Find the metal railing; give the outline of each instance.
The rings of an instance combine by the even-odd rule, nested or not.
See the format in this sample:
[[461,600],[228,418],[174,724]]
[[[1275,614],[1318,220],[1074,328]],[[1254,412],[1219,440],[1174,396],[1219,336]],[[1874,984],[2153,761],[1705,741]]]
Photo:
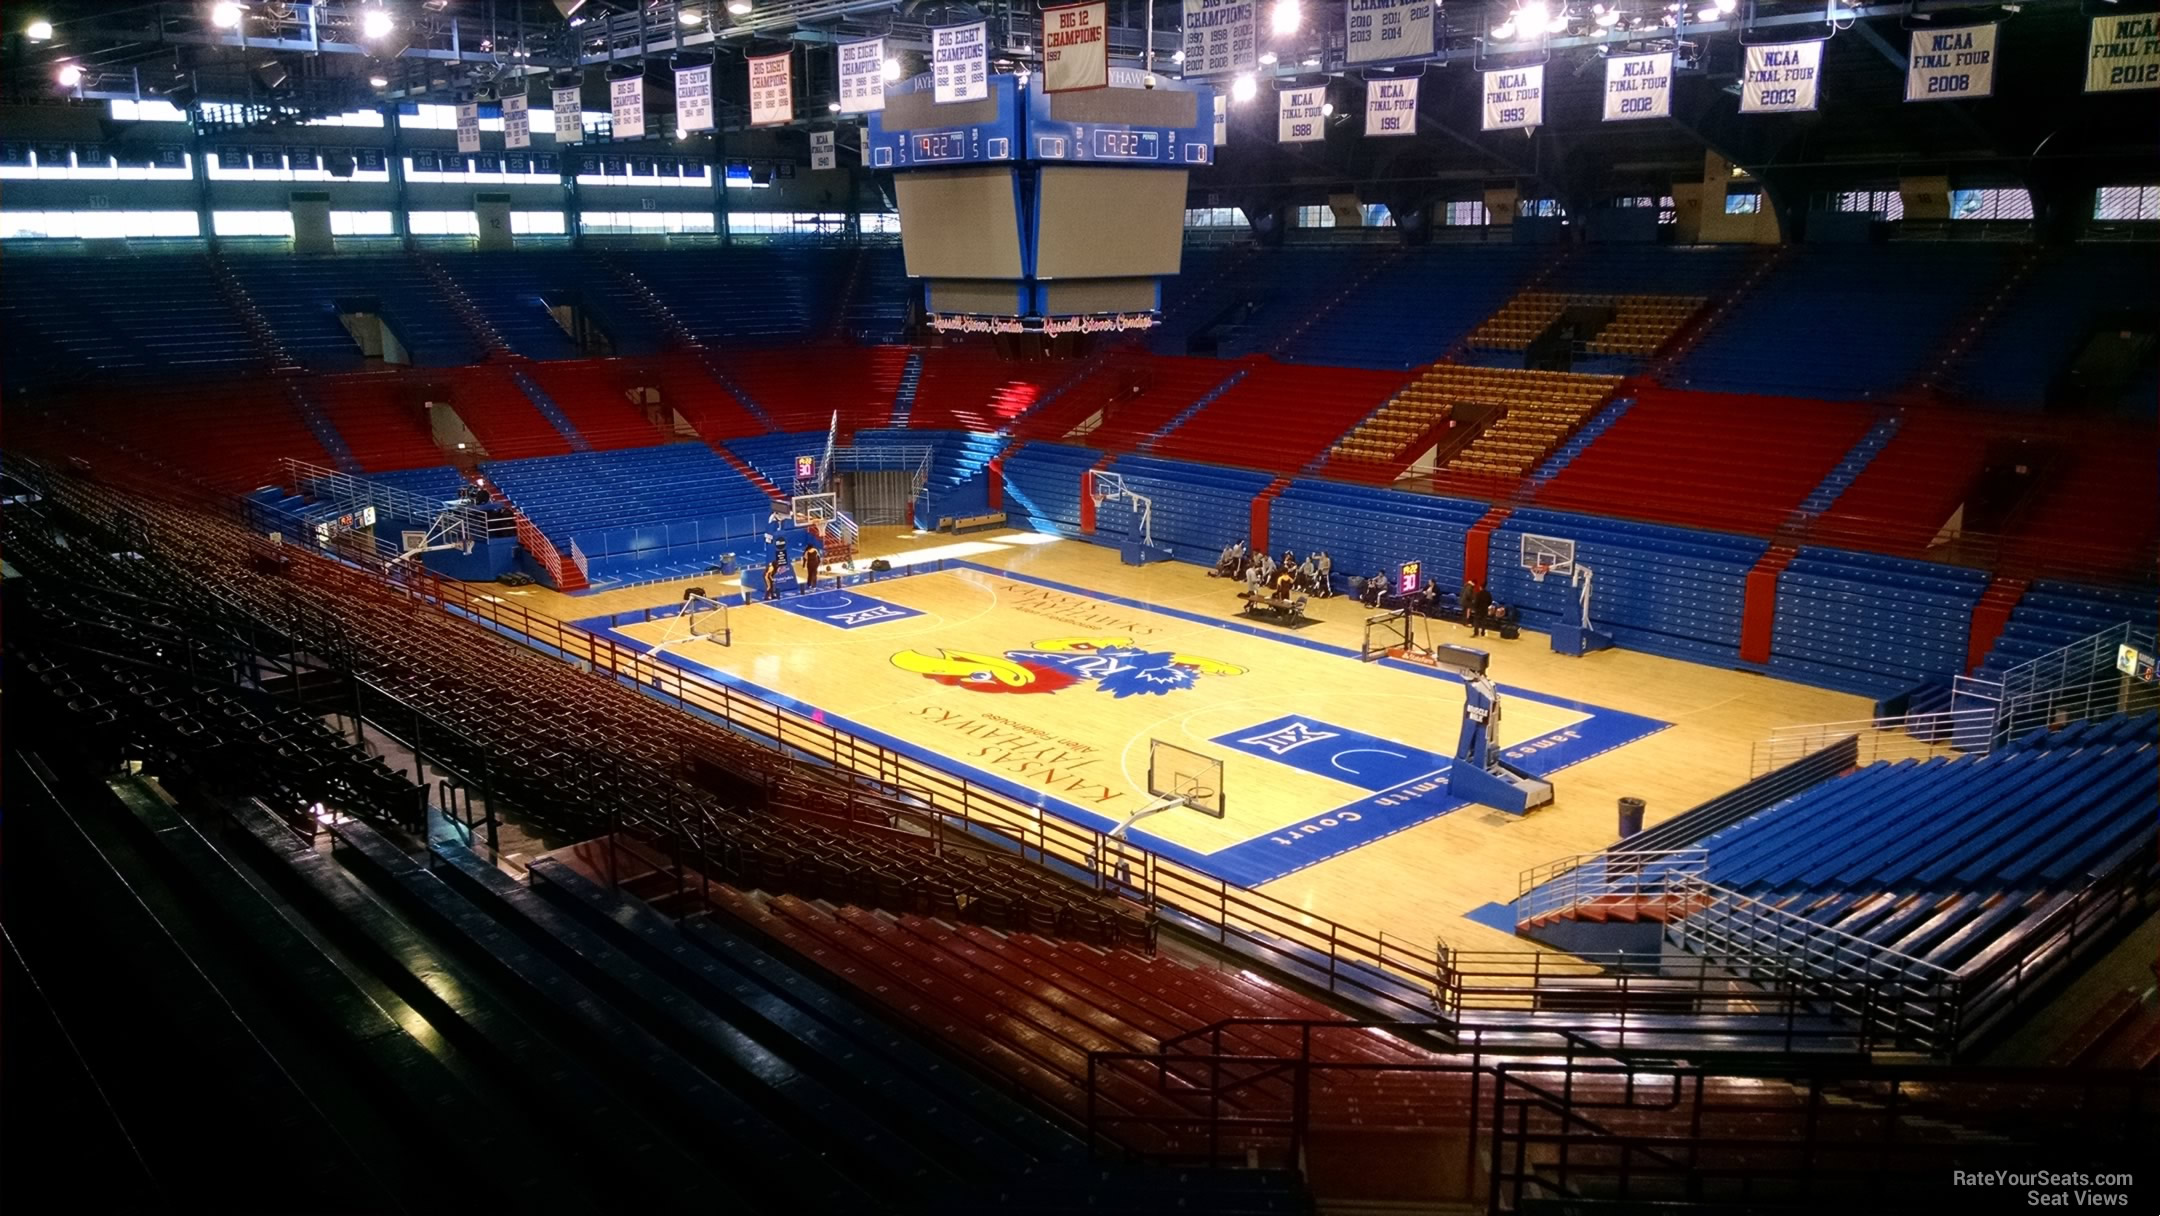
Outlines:
[[476,506],[455,500],[432,499],[373,480],[291,458],[280,460],[284,483],[317,499],[344,507],[375,506],[379,513],[420,522],[432,521],[447,511],[464,515],[471,535],[483,536],[488,534],[487,513]]
[[1673,911],[1662,907],[1671,878],[1701,876],[1708,864],[1708,850],[1703,848],[1634,851],[1622,849],[1560,858],[1523,871],[1514,910],[1518,929],[1541,918],[1565,915],[1593,903],[1641,905],[1656,904],[1661,912]]
[[1976,750],[1984,754],[1997,717],[1992,706],[1779,727],[1773,729],[1769,738],[1752,744],[1749,776],[1760,776],[1848,739],[1855,741],[1855,765],[1907,759],[1919,760],[1964,755],[1976,743]]

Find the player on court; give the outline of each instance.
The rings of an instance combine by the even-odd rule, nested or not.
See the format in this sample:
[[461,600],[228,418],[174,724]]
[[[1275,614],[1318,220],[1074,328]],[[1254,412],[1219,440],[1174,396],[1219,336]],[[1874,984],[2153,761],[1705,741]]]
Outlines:
[[804,592],[808,593],[816,590],[820,567],[824,557],[815,542],[810,542],[803,553],[804,577]]

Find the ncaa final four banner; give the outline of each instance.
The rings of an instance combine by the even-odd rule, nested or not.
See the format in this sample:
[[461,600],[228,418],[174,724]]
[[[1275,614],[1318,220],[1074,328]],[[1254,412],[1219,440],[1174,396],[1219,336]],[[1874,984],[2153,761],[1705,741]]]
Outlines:
[[1050,93],[1107,88],[1109,81],[1107,2],[1100,0],[1093,2],[1046,7],[1042,10],[1043,36],[1043,89]]
[[[501,102],[505,149],[521,149],[530,147],[529,105],[527,96],[521,91],[502,97]],[[521,89],[525,86],[520,83],[517,87]]]
[[834,169],[836,165],[835,132],[829,131],[812,131],[810,135],[811,167],[813,171]]
[[1283,143],[1320,141],[1324,139],[1324,122],[1325,86],[1316,86],[1302,89],[1285,89],[1278,94],[1278,140]]
[[1674,58],[1671,51],[1633,56],[1613,56],[1607,60],[1603,120],[1609,122],[1669,117]]
[[987,49],[986,22],[979,22],[967,25],[933,28],[933,103],[942,104],[982,100],[988,96]]
[[644,81],[640,76],[610,81],[610,91],[613,139],[627,139],[641,138],[645,135]]
[[2092,18],[2085,92],[2144,90],[2160,88],[2160,15],[2148,12]]
[[885,102],[884,62],[886,57],[883,37],[843,44],[838,48],[839,64],[839,99],[843,112],[854,113],[881,112]]
[[750,125],[781,125],[793,120],[791,53],[783,52],[775,55],[749,58],[747,62],[750,94]]
[[1353,65],[1432,57],[1434,51],[1433,26],[1436,0],[1346,0],[1346,60]]
[[552,92],[552,112],[555,136],[558,143],[574,143],[582,141],[582,87],[577,85],[555,88]]
[[1745,46],[1745,59],[1739,110],[1743,113],[1783,113],[1812,111],[1817,109],[1823,41],[1781,43]]
[[714,125],[711,86],[712,66],[678,68],[675,78],[676,120],[678,131],[711,130]]
[[1998,25],[1992,24],[1935,30],[1913,30],[1911,37],[1905,98],[1909,102],[1992,97],[1992,81]]
[[1483,130],[1534,129],[1542,124],[1544,64],[1483,73]]
[[1416,134],[1418,77],[1376,77],[1367,80],[1365,136],[1407,136]]
[[1189,78],[1255,70],[1258,65],[1258,0],[1183,0],[1183,54],[1182,75]]

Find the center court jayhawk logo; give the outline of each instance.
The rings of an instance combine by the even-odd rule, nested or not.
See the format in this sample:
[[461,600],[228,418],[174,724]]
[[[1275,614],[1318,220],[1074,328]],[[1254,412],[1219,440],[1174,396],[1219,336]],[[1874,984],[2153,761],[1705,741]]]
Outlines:
[[1208,658],[1166,651],[1150,651],[1134,646],[1129,638],[1073,638],[1040,640],[1030,649],[1009,650],[1000,656],[943,648],[933,654],[910,650],[893,655],[892,664],[949,686],[988,693],[1051,693],[1089,679],[1118,699],[1134,695],[1160,695],[1193,686],[1203,674],[1229,676],[1244,674],[1244,668]]

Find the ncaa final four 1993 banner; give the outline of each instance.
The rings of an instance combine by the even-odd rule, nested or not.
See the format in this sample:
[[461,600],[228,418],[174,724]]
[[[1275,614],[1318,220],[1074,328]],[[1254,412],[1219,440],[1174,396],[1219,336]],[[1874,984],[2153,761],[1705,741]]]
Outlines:
[[1436,0],[1346,0],[1346,58],[1349,63],[1361,64],[1431,57],[1434,46],[1433,24]]
[[1745,47],[1745,59],[1739,110],[1743,113],[1779,113],[1811,111],[1817,108],[1823,42],[1818,40],[1775,44],[1758,44]]
[[1109,82],[1107,26],[1107,3],[1103,0],[1047,7],[1042,10],[1043,34],[1043,87],[1045,92],[1081,91],[1107,87]]
[[1533,129],[1542,125],[1544,64],[1484,72],[1482,130]]
[[2160,15],[2145,12],[2104,16],[2092,18],[2085,92],[2144,90],[2160,88]]

